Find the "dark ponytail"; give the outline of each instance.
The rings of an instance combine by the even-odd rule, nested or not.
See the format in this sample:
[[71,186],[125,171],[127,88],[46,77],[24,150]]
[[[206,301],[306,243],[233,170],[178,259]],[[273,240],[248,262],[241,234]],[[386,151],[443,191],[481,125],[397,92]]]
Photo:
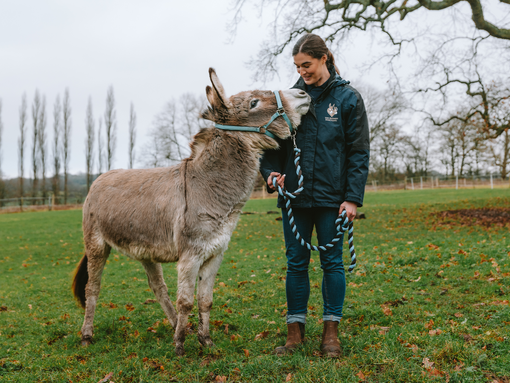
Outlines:
[[331,52],[326,45],[324,41],[320,36],[313,34],[309,33],[300,38],[294,46],[292,53],[293,57],[294,56],[299,53],[303,53],[317,59],[321,59],[325,54],[327,57],[326,64],[329,69],[334,68],[337,74],[341,74],[337,66],[336,66],[334,57]]

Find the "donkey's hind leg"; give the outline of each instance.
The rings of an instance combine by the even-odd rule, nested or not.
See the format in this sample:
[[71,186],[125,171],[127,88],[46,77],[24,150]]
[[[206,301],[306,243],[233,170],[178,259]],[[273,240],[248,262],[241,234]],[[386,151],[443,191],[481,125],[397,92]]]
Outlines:
[[215,346],[210,336],[209,326],[210,318],[210,313],[213,301],[213,289],[216,275],[221,264],[223,256],[223,252],[208,259],[201,267],[199,271],[197,298],[198,302],[199,314],[198,341],[204,346],[209,347]]
[[87,263],[88,281],[85,288],[85,295],[86,299],[85,308],[85,316],[83,325],[81,330],[82,338],[81,344],[84,346],[88,346],[91,342],[93,335],[93,323],[96,306],[101,286],[101,278],[104,266],[111,250],[110,246],[106,244],[102,246],[94,247],[86,244],[87,249],[86,254],[88,260]]
[[150,287],[154,293],[163,310],[169,321],[172,327],[175,329],[177,325],[177,315],[176,311],[169,298],[167,285],[165,283],[163,275],[162,267],[160,263],[142,262],[144,268],[148,278],[148,282]]

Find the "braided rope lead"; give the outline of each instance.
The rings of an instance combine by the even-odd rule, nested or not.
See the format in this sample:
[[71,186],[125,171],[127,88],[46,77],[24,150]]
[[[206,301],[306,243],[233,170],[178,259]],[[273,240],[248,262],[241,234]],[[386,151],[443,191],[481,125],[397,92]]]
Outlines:
[[303,246],[314,251],[326,251],[329,249],[334,247],[335,245],[346,231],[348,232],[348,240],[351,257],[351,263],[348,269],[351,273],[356,266],[356,257],[353,236],[353,222],[349,221],[345,210],[339,215],[335,222],[337,233],[333,239],[328,244],[316,246],[305,241],[298,231],[295,222],[290,200],[297,197],[303,189],[303,177],[300,165],[299,166],[300,154],[300,149],[296,147],[294,149],[295,155],[294,162],[299,185],[298,189],[294,193],[288,192],[284,186],[283,190],[276,182],[276,177],[273,177],[273,186],[277,189],[279,194],[284,198],[285,206],[288,216],[290,227],[297,241]]

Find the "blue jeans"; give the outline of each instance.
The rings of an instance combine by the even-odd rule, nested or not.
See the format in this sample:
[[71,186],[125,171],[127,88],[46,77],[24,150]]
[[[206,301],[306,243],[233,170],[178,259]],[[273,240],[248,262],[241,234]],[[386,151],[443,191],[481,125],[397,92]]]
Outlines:
[[[287,315],[287,323],[301,322],[306,324],[307,305],[310,293],[310,285],[308,271],[310,260],[310,250],[300,244],[296,239],[290,228],[287,211],[282,208],[282,218],[287,260],[286,294],[288,310]],[[342,257],[343,253],[343,237],[333,248],[320,252],[321,267],[323,271],[322,287],[323,303],[323,320],[335,321],[340,322],[341,318],[346,287],[345,274]],[[331,241],[336,234],[335,221],[338,216],[339,208],[323,208],[313,208],[293,209],[294,220],[298,230],[304,240],[310,243],[312,232],[315,225],[319,245],[325,245]]]

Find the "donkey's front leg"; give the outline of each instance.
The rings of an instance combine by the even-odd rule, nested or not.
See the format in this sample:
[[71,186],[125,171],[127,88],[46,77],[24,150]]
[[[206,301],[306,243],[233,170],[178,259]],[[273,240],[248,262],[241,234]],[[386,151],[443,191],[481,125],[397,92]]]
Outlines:
[[210,313],[213,301],[213,287],[215,282],[215,278],[222,261],[223,253],[219,253],[208,259],[201,267],[199,271],[199,276],[197,296],[199,312],[198,341],[204,346],[213,348],[214,344],[210,336],[209,326],[210,318]]
[[188,253],[188,256],[182,257],[178,263],[177,269],[178,273],[178,281],[177,300],[176,304],[178,312],[177,321],[177,325],[174,336],[176,354],[180,356],[184,355],[184,344],[189,313],[191,312],[193,306],[195,285],[200,264],[197,259]]

